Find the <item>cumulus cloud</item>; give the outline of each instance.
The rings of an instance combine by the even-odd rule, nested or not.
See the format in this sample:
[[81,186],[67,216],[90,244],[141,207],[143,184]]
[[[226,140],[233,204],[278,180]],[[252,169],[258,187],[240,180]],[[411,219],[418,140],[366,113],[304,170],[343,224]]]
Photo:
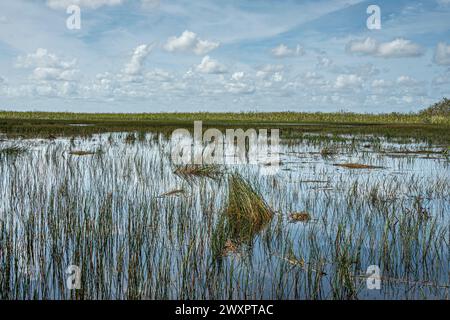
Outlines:
[[38,48],[35,53],[28,54],[25,56],[20,56],[18,57],[16,66],[22,68],[29,68],[33,69],[32,78],[39,80],[57,80],[74,81],[79,70],[75,69],[76,63],[76,59],[69,61],[64,61],[54,54],[48,52],[46,49]]
[[280,74],[280,72],[284,70],[284,66],[282,65],[274,65],[268,64],[270,65],[264,65],[263,67],[259,68],[257,72],[256,73],[256,77],[263,79],[267,79],[274,76],[276,73]]
[[130,60],[126,65],[124,71],[125,74],[130,75],[136,75],[141,74],[143,67],[144,62],[147,57],[153,49],[153,45],[147,44],[142,44],[135,48],[135,49]]
[[387,88],[393,85],[392,84],[390,81],[389,81],[382,79],[376,79],[372,81],[372,87],[375,88]]
[[32,78],[39,80],[50,81],[54,80],[73,81],[75,80],[78,72],[79,71],[71,69],[67,70],[63,70],[55,68],[44,68],[38,67],[33,70]]
[[434,62],[439,65],[443,65],[445,66],[450,65],[450,46],[443,42],[441,42],[437,44],[437,45],[434,56]]
[[178,37],[170,37],[164,45],[164,49],[170,52],[192,52],[198,55],[202,55],[207,53],[219,47],[220,43],[201,39],[193,32],[186,30]]
[[317,59],[317,66],[322,68],[326,68],[330,67],[333,63],[333,60],[325,56],[318,56]]
[[362,78],[354,74],[349,74],[351,75],[340,75],[336,78],[335,85],[334,85],[336,89],[341,90],[353,89],[362,87],[363,82]]
[[281,58],[297,56],[301,56],[304,55],[304,49],[299,45],[298,44],[294,50],[294,48],[290,48],[283,44],[280,44],[280,45],[272,49],[271,52],[274,57]]
[[245,73],[243,72],[236,72],[232,74],[231,79],[237,81],[239,81],[243,79],[245,75]]
[[94,9],[96,9],[103,6],[113,6],[122,4],[125,1],[121,0],[47,0],[47,6],[53,9],[65,9],[71,5],[77,5],[83,8]]
[[41,67],[56,68],[67,69],[72,67],[76,64],[76,60],[68,61],[63,61],[57,56],[55,54],[49,53],[47,49],[42,48],[38,48],[35,53],[28,54],[25,56],[20,56],[18,57],[16,66],[25,68],[32,67]]
[[146,74],[146,78],[153,81],[166,82],[172,81],[173,79],[172,75],[168,72],[164,70],[160,69],[156,69],[152,71],[151,71]]
[[378,42],[374,39],[373,39],[369,37],[361,41],[357,40],[353,40],[348,43],[346,47],[346,49],[348,52],[368,55],[372,55],[376,53],[378,49]]
[[402,75],[397,78],[396,83],[399,85],[409,87],[415,86],[419,84],[419,83],[420,82],[415,79],[408,76]]
[[407,39],[399,38],[389,42],[383,42],[381,43],[369,37],[363,40],[353,40],[349,42],[346,47],[347,52],[356,54],[373,56],[385,58],[415,57],[423,55],[424,51],[422,47],[415,43]]
[[236,94],[249,94],[254,93],[255,89],[255,87],[251,85],[247,84],[243,82],[231,82],[225,84],[225,87],[228,92]]
[[212,59],[208,56],[205,56],[202,60],[200,64],[196,67],[196,70],[202,73],[213,74],[218,74],[225,73],[226,71],[225,67],[222,65],[216,60]]

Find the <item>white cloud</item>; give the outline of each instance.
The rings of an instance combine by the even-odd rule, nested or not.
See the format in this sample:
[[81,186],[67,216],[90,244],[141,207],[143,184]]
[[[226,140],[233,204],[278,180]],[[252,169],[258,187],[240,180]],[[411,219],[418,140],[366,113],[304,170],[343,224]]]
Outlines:
[[445,7],[450,6],[450,0],[437,0],[437,2],[440,6]]
[[304,49],[299,45],[294,49],[295,48],[290,48],[283,44],[280,44],[280,45],[272,49],[271,52],[274,57],[281,58],[297,56],[302,56],[304,53]]
[[78,71],[73,69],[65,70],[60,69],[56,68],[46,68],[38,67],[33,70],[32,78],[38,80],[51,81],[55,80],[72,81],[76,80],[76,78]]
[[307,79],[315,80],[323,78],[322,76],[313,71],[309,71],[304,74],[304,78]]
[[146,78],[150,80],[162,82],[166,82],[174,80],[173,79],[172,75],[168,72],[164,70],[160,69],[156,69],[152,71],[151,71],[146,74]]
[[94,9],[96,9],[103,6],[112,6],[119,5],[123,3],[123,0],[47,0],[47,6],[48,6],[53,9],[65,9],[71,5],[77,5],[83,8]]
[[371,55],[376,53],[378,49],[378,45],[377,41],[369,37],[362,41],[354,40],[351,41],[347,44],[346,49],[348,52],[355,53]]
[[418,45],[408,40],[403,39],[399,38],[389,42],[379,44],[377,56],[388,58],[391,57],[412,57],[419,56],[423,54],[423,49]]
[[349,74],[351,75],[339,75],[336,80],[335,84],[335,88],[341,90],[351,89],[355,88],[359,88],[361,87],[363,82],[362,78],[354,74]]
[[317,65],[319,67],[326,68],[330,67],[333,63],[332,59],[329,58],[324,56],[318,56],[317,59],[318,60]]
[[268,79],[268,78],[273,76],[274,74],[278,72],[283,71],[284,67],[283,65],[273,65],[269,64],[262,67],[256,72],[256,77],[264,79]]
[[353,40],[348,43],[346,47],[347,52],[359,54],[364,55],[368,55],[386,58],[415,57],[420,56],[424,54],[424,49],[420,46],[407,39],[398,38],[392,41],[388,42],[380,43],[373,39],[369,37],[363,40]]
[[437,45],[434,56],[434,62],[439,65],[450,65],[450,46],[443,42],[441,42],[437,44]]
[[124,71],[125,74],[130,75],[136,75],[141,74],[143,68],[143,64],[146,58],[152,50],[153,49],[153,45],[146,44],[142,44],[135,48],[135,49],[132,56],[130,61],[126,64]]
[[432,84],[438,86],[443,85],[450,84],[450,69],[449,69],[444,74],[434,77],[432,81]]
[[237,81],[239,81],[243,79],[245,75],[245,73],[243,72],[236,72],[232,74],[231,79]]
[[202,72],[200,73],[216,74],[225,73],[226,71],[225,67],[222,65],[216,60],[212,59],[208,56],[205,56],[202,60],[200,64],[196,67],[197,71]]
[[272,77],[272,80],[275,82],[279,82],[283,81],[283,74],[280,72],[275,72]]
[[396,81],[397,84],[403,86],[410,87],[418,85],[419,83],[420,82],[413,78],[410,78],[412,77],[401,75],[403,76],[398,77]]
[[78,73],[78,69],[75,69],[76,63],[76,59],[69,61],[64,61],[54,54],[50,53],[45,49],[39,48],[33,53],[18,57],[16,66],[22,68],[29,68],[33,69],[32,78],[36,80],[51,81],[55,80],[74,81]]
[[392,84],[390,81],[389,81],[382,79],[376,79],[372,81],[372,87],[375,88],[387,88],[393,85]]
[[249,94],[254,93],[255,89],[254,86],[241,82],[233,82],[225,84],[225,87],[228,92],[236,94]]
[[164,49],[170,52],[192,52],[198,55],[202,55],[207,53],[219,47],[220,43],[206,40],[199,39],[197,35],[193,32],[187,30],[182,33],[180,37],[170,37],[164,46]]
[[16,66],[25,68],[34,67],[38,67],[67,69],[72,67],[76,64],[76,60],[68,61],[63,61],[58,57],[54,54],[50,53],[45,49],[41,48],[38,48],[35,53],[28,54],[25,56],[20,56],[18,57]]

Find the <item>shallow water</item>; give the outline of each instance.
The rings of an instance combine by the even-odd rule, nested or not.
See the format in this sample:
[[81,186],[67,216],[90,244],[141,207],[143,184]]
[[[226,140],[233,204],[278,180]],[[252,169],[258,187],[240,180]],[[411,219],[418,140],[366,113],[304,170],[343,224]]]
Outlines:
[[[230,165],[223,168],[223,177],[216,179],[201,177],[187,179],[174,174],[169,141],[164,135],[156,133],[136,136],[136,142],[126,143],[128,133],[100,134],[89,139],[23,140],[1,142],[1,148],[12,144],[26,147],[24,154],[0,157],[0,242],[0,296],[5,299],[64,299],[87,298],[112,299],[224,299],[232,298],[299,299],[374,299],[449,298],[450,177],[449,162],[441,147],[413,141],[406,143],[367,136],[342,136],[337,139],[305,135],[302,139],[283,141],[280,149],[281,166],[275,175],[263,175],[259,165]],[[258,190],[275,213],[270,223],[244,243],[236,243],[236,249],[219,257],[212,250],[213,235],[220,231],[218,222],[227,202],[229,172],[238,172]],[[80,289],[68,290],[66,269],[72,264],[81,269]],[[381,289],[368,289],[367,268],[374,265],[380,269]],[[307,212],[312,218],[305,222],[291,222],[288,215],[295,212]],[[351,169],[334,165],[343,163],[357,163],[380,167],[372,169]],[[95,151],[94,155],[77,156],[69,154],[70,150]],[[326,147],[334,151],[328,157],[320,152]],[[171,195],[163,194],[174,190],[184,190]]]

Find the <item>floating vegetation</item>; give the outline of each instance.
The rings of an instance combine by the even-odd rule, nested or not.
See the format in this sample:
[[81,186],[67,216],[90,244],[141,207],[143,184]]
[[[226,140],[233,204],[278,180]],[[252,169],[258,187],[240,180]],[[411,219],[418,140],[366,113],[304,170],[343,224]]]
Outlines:
[[289,215],[290,221],[291,222],[307,222],[311,220],[311,215],[307,212],[295,212],[297,213],[292,213]]
[[184,178],[195,177],[206,177],[214,179],[221,177],[224,173],[223,168],[217,165],[196,165],[185,165],[176,167],[174,173],[179,176]]
[[351,169],[381,169],[385,167],[369,165],[364,164],[352,163],[341,163],[339,164],[332,164],[335,166],[343,167]]
[[95,155],[97,153],[92,151],[75,150],[73,150],[69,151],[69,153],[70,155],[81,156]]
[[157,197],[163,198],[161,197],[176,196],[181,195],[185,193],[185,190],[183,189],[176,189],[169,191],[162,194]]

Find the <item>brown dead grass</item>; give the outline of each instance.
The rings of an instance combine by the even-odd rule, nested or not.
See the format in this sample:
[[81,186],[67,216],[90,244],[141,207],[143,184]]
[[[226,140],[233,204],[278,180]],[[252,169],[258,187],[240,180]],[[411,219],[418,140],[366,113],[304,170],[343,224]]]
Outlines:
[[173,190],[172,190],[168,192],[162,194],[157,197],[164,197],[178,195],[186,193],[184,189],[175,189]]
[[382,168],[384,167],[369,165],[354,163],[342,163],[340,164],[332,164],[335,166],[343,167],[351,169],[371,169]]
[[307,212],[294,212],[296,213],[291,213],[289,216],[291,222],[307,222],[311,219],[311,215]]
[[93,155],[96,153],[91,151],[74,150],[69,152],[70,155],[82,156]]

